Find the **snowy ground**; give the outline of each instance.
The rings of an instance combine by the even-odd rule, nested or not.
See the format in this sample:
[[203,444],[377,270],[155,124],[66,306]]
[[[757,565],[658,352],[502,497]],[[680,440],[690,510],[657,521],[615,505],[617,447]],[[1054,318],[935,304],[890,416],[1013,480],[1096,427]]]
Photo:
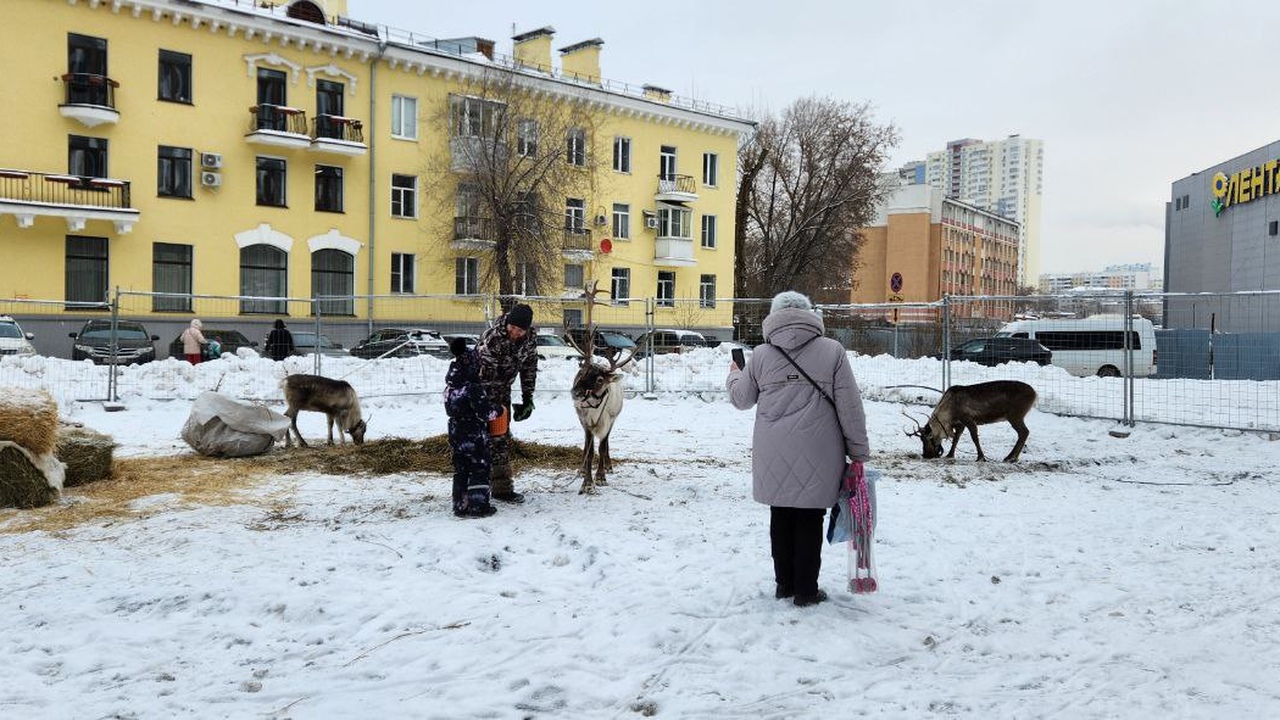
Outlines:
[[[26,718],[783,718],[898,717],[1211,718],[1280,716],[1280,593],[1276,570],[1280,555],[1280,444],[1264,435],[1140,424],[1128,438],[1111,437],[1112,423],[1033,412],[1032,434],[1020,464],[978,463],[966,438],[955,462],[920,460],[892,392],[874,388],[867,406],[875,465],[883,470],[876,550],[881,592],[857,597],[844,591],[845,548],[826,547],[821,581],[833,600],[805,610],[773,598],[766,509],[750,501],[750,412],[736,412],[718,395],[629,398],[612,440],[618,465],[599,497],[580,497],[572,474],[535,472],[516,479],[530,501],[485,520],[456,520],[448,511],[448,477],[422,474],[376,477],[292,475],[259,485],[245,504],[189,508],[166,496],[146,498],[146,516],[54,533],[5,531],[20,513],[0,510],[0,654],[0,717]],[[156,363],[149,390],[125,398],[126,411],[109,413],[95,403],[63,403],[63,416],[114,435],[124,457],[189,453],[177,435],[190,407],[185,391],[202,376],[178,376],[178,364]],[[370,437],[423,437],[444,431],[439,395],[372,398]],[[570,445],[581,438],[567,397],[547,392],[530,421],[514,426],[521,438]],[[1015,436],[1006,425],[982,428],[986,453],[1002,458]],[[301,424],[310,439],[323,436],[323,419],[308,413]],[[901,382],[912,382],[913,362],[902,360]],[[264,375],[271,364],[248,357]]]

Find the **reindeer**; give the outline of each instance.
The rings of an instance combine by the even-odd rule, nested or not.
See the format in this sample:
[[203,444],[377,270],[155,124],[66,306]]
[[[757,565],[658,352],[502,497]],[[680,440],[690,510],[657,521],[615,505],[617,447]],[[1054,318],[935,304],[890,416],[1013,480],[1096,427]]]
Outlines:
[[[593,280],[585,289],[584,295],[588,300],[586,308],[586,335],[585,348],[575,346],[584,356],[574,380],[571,393],[579,420],[584,430],[583,464],[582,469],[584,479],[579,494],[596,494],[598,486],[607,485],[606,471],[612,469],[608,443],[612,427],[622,408],[624,397],[619,368],[631,360],[634,350],[627,352],[620,361],[618,352],[608,358],[609,365],[607,369],[594,361],[595,328],[591,316],[591,308],[596,302],[596,294],[605,291],[597,289],[597,281]],[[596,473],[592,476],[592,464],[595,457],[597,440],[599,447]]]
[[353,387],[347,382],[309,374],[294,374],[286,377],[281,384],[288,407],[284,414],[291,419],[291,428],[286,433],[286,447],[290,447],[295,434],[301,447],[308,446],[297,428],[297,414],[302,410],[322,412],[326,414],[328,431],[328,445],[333,445],[333,426],[337,423],[339,440],[344,445],[346,441],[344,433],[349,433],[355,445],[362,445],[367,427],[366,421],[362,419],[358,397]]
[[953,385],[943,395],[924,426],[912,418],[918,428],[914,431],[906,431],[907,436],[919,436],[922,441],[922,456],[926,459],[941,457],[943,440],[951,435],[951,447],[946,457],[953,458],[960,434],[967,428],[977,451],[977,461],[986,459],[978,440],[977,425],[1007,420],[1017,433],[1018,440],[1004,462],[1016,462],[1030,434],[1023,420],[1037,399],[1036,391],[1024,382],[1000,380],[970,385]]

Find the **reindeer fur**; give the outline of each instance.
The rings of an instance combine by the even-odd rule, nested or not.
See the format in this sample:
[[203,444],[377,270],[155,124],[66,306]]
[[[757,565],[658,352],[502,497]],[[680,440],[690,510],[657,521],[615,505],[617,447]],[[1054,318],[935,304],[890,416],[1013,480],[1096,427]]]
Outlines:
[[297,427],[297,414],[302,410],[322,412],[326,414],[328,433],[328,444],[333,445],[333,428],[336,423],[340,443],[345,444],[345,434],[350,434],[354,444],[362,445],[367,425],[362,417],[358,397],[353,387],[347,382],[309,374],[288,375],[281,384],[288,407],[284,414],[291,419],[291,427],[286,433],[286,447],[291,447],[294,434],[302,447],[308,446]]

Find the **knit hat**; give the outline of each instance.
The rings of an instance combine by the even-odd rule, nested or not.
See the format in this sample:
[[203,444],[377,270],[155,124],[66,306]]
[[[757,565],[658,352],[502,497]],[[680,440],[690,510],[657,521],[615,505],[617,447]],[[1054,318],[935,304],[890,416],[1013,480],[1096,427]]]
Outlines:
[[516,304],[508,313],[506,317],[506,324],[518,327],[523,330],[528,331],[532,324],[533,318],[533,312],[531,307],[525,304]]
[[450,352],[456,357],[462,357],[467,351],[467,345],[464,338],[459,337],[453,339],[450,343]]
[[277,319],[274,323],[274,329],[284,329],[286,326],[282,319]]
[[771,306],[771,312],[775,312],[781,309],[788,308],[796,308],[808,310],[812,309],[812,304],[807,296],[794,291],[785,291],[778,294],[773,298]]

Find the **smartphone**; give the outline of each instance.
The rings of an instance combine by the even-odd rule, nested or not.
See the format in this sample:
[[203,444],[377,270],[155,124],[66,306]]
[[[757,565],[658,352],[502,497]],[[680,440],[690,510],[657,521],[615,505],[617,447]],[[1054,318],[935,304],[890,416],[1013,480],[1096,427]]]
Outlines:
[[733,348],[731,351],[732,360],[737,365],[739,369],[745,369],[745,365],[746,363],[744,351],[740,348]]

